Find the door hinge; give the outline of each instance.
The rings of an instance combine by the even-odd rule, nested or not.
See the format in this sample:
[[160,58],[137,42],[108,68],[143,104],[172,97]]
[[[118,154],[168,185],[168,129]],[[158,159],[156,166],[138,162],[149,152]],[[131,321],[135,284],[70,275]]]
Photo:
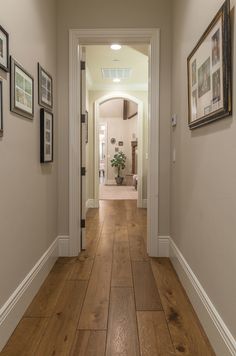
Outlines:
[[86,176],[86,167],[81,167],[81,176]]
[[81,228],[85,228],[85,219],[81,219]]
[[81,62],[81,70],[85,70],[86,69],[86,65],[85,61],[81,61],[80,64]]
[[86,114],[81,114],[81,123],[85,123],[86,121]]

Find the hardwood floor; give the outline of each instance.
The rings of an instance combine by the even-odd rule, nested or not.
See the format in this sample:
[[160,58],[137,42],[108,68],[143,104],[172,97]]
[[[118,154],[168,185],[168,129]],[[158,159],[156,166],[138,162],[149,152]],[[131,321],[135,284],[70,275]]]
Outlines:
[[146,209],[136,209],[136,201],[101,201],[100,209],[89,209],[87,216],[87,250],[82,252],[78,258],[60,258],[55,265],[0,355],[5,356],[129,356],[167,356],[174,355],[197,356],[215,356],[191,305],[169,260],[165,258],[153,259],[149,258],[146,252]]

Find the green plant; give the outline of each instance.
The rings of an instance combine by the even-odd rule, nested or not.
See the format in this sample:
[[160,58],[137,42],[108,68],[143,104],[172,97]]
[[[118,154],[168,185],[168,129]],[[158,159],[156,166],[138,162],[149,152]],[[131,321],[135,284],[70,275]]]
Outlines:
[[116,167],[117,168],[118,176],[119,178],[120,176],[120,171],[124,169],[125,168],[126,156],[121,150],[120,152],[116,153],[113,158],[112,160],[111,158],[111,165],[112,167]]

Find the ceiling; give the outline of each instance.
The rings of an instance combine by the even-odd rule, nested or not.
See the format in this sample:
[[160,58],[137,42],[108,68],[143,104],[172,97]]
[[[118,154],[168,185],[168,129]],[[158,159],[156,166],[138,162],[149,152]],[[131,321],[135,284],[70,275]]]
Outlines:
[[[132,46],[123,46],[120,50],[116,51],[112,50],[109,45],[90,45],[86,46],[87,79],[87,83],[89,90],[148,90],[148,45],[136,45]],[[113,83],[112,79],[104,79],[102,75],[102,68],[131,68],[131,74],[129,78],[122,79],[120,83]]]

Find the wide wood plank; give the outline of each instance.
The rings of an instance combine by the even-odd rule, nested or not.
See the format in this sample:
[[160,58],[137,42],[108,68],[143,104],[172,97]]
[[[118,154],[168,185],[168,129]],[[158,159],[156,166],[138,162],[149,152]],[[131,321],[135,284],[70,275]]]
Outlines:
[[33,355],[38,356],[46,355],[68,356],[72,346],[74,338],[75,338],[76,330],[86,290],[87,285],[87,281],[66,281],[63,289],[60,295],[56,306],[54,315],[51,318],[48,324],[48,326],[36,353]]
[[107,341],[106,356],[136,356],[140,355],[137,328],[134,300],[133,290],[130,288],[118,288],[116,287],[111,289],[110,307],[109,316],[109,320]]
[[145,311],[137,312],[138,327],[139,333],[139,340],[140,344],[141,356],[167,356],[176,355],[170,336],[164,313],[160,311]]
[[144,241],[144,239],[138,225],[134,224],[128,224],[128,233],[130,246],[130,250],[131,260],[134,261],[148,261],[149,259],[148,255],[147,254],[147,250]]
[[136,305],[136,310],[147,310],[145,311],[154,310],[162,310],[161,302],[155,281],[150,264],[150,262],[138,261],[133,261],[132,266],[134,282],[135,299]]
[[0,354],[3,356],[30,356],[35,355],[39,344],[41,339],[45,332],[48,321],[48,318],[23,318],[20,322],[12,335],[10,339]]
[[65,281],[67,277],[71,271],[72,265],[71,263],[59,263],[61,262],[56,263],[35,297],[25,313],[25,317],[50,317],[54,311],[55,306],[60,293],[64,285]]
[[72,268],[71,272],[68,277],[69,280],[89,280],[92,269],[93,263],[94,263],[94,259],[90,257],[81,257],[77,259]]
[[215,355],[210,345],[196,315],[178,278],[169,260],[170,259],[161,258],[161,259],[152,259],[152,267],[160,295],[167,321],[174,347],[177,354],[186,355],[202,356],[202,355],[206,356]]
[[128,230],[126,224],[124,227],[123,224],[120,228],[120,226],[116,226],[115,229],[115,242],[126,242],[130,241],[128,239]]
[[112,262],[109,258],[107,260],[102,257],[96,257],[90,279],[81,315],[79,323],[79,329],[101,330],[105,330],[107,327],[108,314],[109,300],[110,288],[111,272]]
[[119,242],[115,241],[114,245],[113,254],[112,278],[111,284],[112,286],[123,287],[132,287],[133,284],[132,279],[131,263],[130,259],[129,248],[129,243],[127,242]]
[[78,332],[77,332],[75,340],[70,356],[104,356],[105,354],[106,338],[106,331],[98,331],[82,330]]

